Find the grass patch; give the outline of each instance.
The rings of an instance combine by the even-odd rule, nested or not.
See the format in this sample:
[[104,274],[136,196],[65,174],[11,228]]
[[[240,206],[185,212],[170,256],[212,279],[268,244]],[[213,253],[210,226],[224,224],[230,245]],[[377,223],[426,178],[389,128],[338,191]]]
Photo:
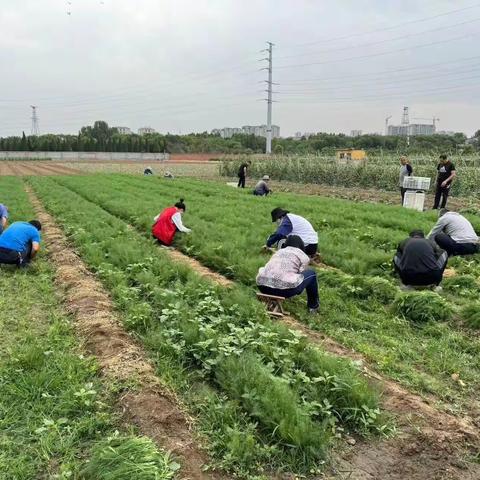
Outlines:
[[426,292],[415,292],[399,294],[396,298],[393,304],[393,311],[397,314],[415,323],[423,323],[431,321],[446,321],[450,319],[453,313],[451,305],[443,298],[434,292],[424,291]]

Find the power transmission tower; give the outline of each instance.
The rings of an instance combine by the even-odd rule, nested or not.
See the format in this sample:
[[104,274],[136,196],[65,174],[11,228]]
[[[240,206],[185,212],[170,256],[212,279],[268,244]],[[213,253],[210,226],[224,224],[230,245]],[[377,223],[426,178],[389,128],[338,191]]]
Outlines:
[[266,154],[271,154],[272,134],[272,105],[273,101],[272,97],[274,84],[272,78],[272,52],[274,44],[271,42],[267,42],[268,48],[262,51],[268,52],[268,57],[262,60],[268,61],[268,67],[263,68],[262,70],[268,70],[268,80],[264,81],[267,83],[267,100],[267,119],[266,142]]
[[409,125],[409,110],[408,106],[404,106],[402,118],[402,124],[404,127],[406,132],[407,148],[410,144]]
[[36,108],[37,110],[37,106],[35,106],[31,105],[32,110],[32,114],[31,121],[32,121],[31,126],[31,135],[36,136],[38,136],[40,132],[39,131],[39,117],[38,119]]

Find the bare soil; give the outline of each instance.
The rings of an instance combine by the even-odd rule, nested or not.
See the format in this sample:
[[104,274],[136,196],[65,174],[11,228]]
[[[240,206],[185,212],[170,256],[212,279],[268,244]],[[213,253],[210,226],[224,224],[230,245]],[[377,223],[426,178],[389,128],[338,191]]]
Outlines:
[[79,170],[72,168],[58,165],[53,162],[33,161],[28,162],[14,161],[0,161],[0,176],[8,175],[17,176],[27,176],[31,175],[36,176],[59,175],[71,175],[80,173]]
[[28,188],[27,191],[39,219],[42,223],[49,255],[56,272],[56,281],[59,287],[63,291],[66,307],[73,317],[76,330],[84,342],[87,350],[96,357],[104,376],[124,387],[124,394],[118,399],[118,406],[126,422],[137,426],[142,434],[150,437],[162,448],[171,452],[180,459],[182,478],[197,480],[220,478],[220,476],[202,471],[202,466],[208,464],[208,459],[195,442],[191,429],[191,421],[179,404],[174,395],[163,386],[155,375],[153,367],[142,348],[122,327],[116,314],[111,300],[101,284],[87,269],[80,257],[71,249],[62,231],[44,208],[32,190]]
[[[361,362],[363,372],[382,392],[382,407],[395,416],[399,434],[393,438],[367,441],[359,440],[342,455],[337,455],[331,472],[327,474],[328,478],[359,480],[480,480],[480,465],[467,460],[469,455],[480,447],[479,425],[469,418],[459,418],[434,408],[430,404],[436,403],[434,398],[423,398],[408,391],[395,382],[385,378],[370,368],[361,354],[345,347],[334,340],[319,332],[311,329],[291,316],[285,316],[279,320],[289,327],[302,333],[313,343],[317,344],[332,354]],[[231,281],[178,251],[168,249],[168,254],[174,259],[187,264],[201,275],[205,276],[215,282],[220,280],[223,285],[232,285]]]

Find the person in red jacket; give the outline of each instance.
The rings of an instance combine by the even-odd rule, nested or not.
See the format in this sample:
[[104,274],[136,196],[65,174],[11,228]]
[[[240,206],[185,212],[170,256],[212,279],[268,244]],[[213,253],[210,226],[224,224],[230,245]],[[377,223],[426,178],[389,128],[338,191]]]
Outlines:
[[183,198],[173,206],[166,208],[154,218],[154,224],[152,228],[152,234],[158,241],[161,245],[170,246],[172,243],[177,230],[184,233],[189,233],[191,230],[183,225],[181,216],[185,212],[186,208]]

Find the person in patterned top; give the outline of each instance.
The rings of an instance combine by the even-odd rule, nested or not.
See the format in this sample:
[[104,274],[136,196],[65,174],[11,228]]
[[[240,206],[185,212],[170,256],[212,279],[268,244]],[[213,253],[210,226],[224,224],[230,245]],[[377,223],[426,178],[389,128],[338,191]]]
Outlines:
[[315,270],[307,269],[310,259],[304,251],[305,250],[304,243],[300,237],[296,235],[289,235],[282,248],[275,252],[271,258],[265,266],[260,268],[256,280],[257,285],[260,291],[265,294],[285,297],[289,298],[300,294],[305,290],[307,294],[307,305],[310,313],[315,313],[319,308],[319,299],[317,279]]

